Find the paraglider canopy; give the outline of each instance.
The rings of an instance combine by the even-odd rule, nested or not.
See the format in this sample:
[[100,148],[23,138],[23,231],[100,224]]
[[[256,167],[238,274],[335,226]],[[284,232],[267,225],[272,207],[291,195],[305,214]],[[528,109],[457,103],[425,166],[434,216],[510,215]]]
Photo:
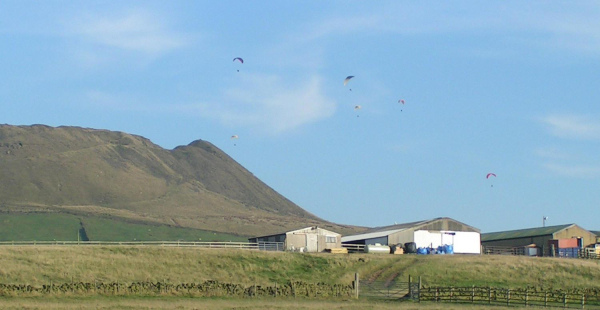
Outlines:
[[238,57],[237,57],[233,59],[233,63],[234,62],[237,60],[241,63],[243,64],[244,62],[242,58]]
[[486,176],[486,179],[489,179],[490,177],[491,176],[496,177],[496,174],[492,173],[488,173]]
[[348,85],[347,84],[350,80],[351,79],[355,77],[353,76],[347,76],[345,80],[344,81],[344,86]]
[[239,139],[239,136],[237,135],[233,135],[232,134],[231,139]]
[[398,103],[405,104],[405,100],[404,99],[400,99],[398,102]]
[[359,105],[357,105],[353,108],[356,110],[363,108]]

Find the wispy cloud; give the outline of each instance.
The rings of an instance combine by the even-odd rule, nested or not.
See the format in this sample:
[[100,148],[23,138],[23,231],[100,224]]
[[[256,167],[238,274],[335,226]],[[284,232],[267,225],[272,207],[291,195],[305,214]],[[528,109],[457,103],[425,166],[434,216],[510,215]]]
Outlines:
[[558,174],[562,176],[570,177],[575,178],[584,178],[595,179],[600,177],[600,166],[588,165],[565,165],[553,163],[544,163],[543,167],[550,171]]
[[85,94],[86,99],[93,105],[105,109],[158,113],[178,113],[208,119],[216,120],[229,127],[248,127],[271,134],[280,134],[310,123],[325,119],[333,115],[336,109],[336,102],[328,98],[322,91],[322,79],[316,75],[306,79],[303,83],[287,83],[282,77],[275,75],[241,74],[241,81],[236,85],[224,90],[212,100],[194,103],[172,104],[149,103],[153,99],[143,100],[143,105],[138,96],[129,97],[121,94],[112,94],[100,91],[90,91]]
[[555,136],[563,138],[596,140],[600,138],[600,120],[591,118],[592,117],[577,115],[556,115],[549,115],[540,119],[541,122],[546,125],[550,133]]
[[303,27],[302,34],[297,37],[304,41],[346,35],[370,35],[387,34],[410,35],[444,34],[473,35],[493,34],[498,41],[510,40],[511,44],[515,43],[546,48],[566,49],[586,53],[600,53],[600,25],[597,21],[597,17],[600,12],[600,5],[596,2],[581,2],[549,7],[541,3],[528,3],[524,6],[521,2],[512,2],[492,4],[486,3],[482,5],[475,2],[461,7],[454,4],[430,6],[429,4],[399,3],[386,3],[354,15],[334,15],[322,20],[309,23]]
[[539,157],[548,160],[571,160],[575,158],[576,156],[557,147],[546,147],[542,148],[538,148],[534,150],[534,154]]
[[134,10],[124,14],[116,15],[108,17],[104,16],[87,15],[84,19],[79,19],[68,26],[68,35],[74,35],[87,42],[98,47],[111,48],[126,51],[136,52],[152,56],[157,56],[185,46],[188,42],[189,38],[185,35],[169,29],[166,20],[155,14],[142,10]]

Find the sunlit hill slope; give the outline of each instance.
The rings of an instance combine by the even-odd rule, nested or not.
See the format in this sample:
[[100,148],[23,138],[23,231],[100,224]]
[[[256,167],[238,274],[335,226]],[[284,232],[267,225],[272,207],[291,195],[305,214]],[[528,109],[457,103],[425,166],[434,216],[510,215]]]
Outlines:
[[0,133],[0,210],[7,213],[40,212],[66,213],[90,217],[101,217],[136,223],[160,224],[244,235],[257,235],[275,233],[304,226],[316,225],[344,233],[362,231],[360,227],[339,225],[325,221],[304,210],[272,189],[218,148],[206,141],[197,140],[186,146],[180,146],[172,150],[164,149],[143,137],[120,132],[73,127],[51,127],[42,125],[24,126],[1,125]]

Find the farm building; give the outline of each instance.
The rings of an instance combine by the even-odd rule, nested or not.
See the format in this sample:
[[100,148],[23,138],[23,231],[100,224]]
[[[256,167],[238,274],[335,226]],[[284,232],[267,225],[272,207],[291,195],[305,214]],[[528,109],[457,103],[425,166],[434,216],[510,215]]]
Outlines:
[[534,244],[544,252],[549,248],[549,240],[582,238],[577,247],[584,247],[596,243],[596,234],[582,228],[575,224],[560,225],[534,228],[487,233],[481,234],[482,245],[485,247],[519,247],[530,246]]
[[591,231],[592,233],[596,235],[596,243],[600,243],[600,231]]
[[341,248],[341,234],[333,232],[314,226],[272,235],[256,237],[248,239],[250,243],[273,242],[283,242],[285,250],[304,250],[307,252],[321,252],[326,249]]
[[450,218],[436,218],[436,219],[407,223],[375,228],[362,234],[342,237],[342,243],[347,244],[362,244],[366,245],[378,243],[384,245],[391,245],[404,244],[410,242],[415,242],[417,247],[431,247],[436,248],[442,245],[452,245],[454,249],[454,253],[475,254],[480,254],[481,249],[480,236],[480,230]]

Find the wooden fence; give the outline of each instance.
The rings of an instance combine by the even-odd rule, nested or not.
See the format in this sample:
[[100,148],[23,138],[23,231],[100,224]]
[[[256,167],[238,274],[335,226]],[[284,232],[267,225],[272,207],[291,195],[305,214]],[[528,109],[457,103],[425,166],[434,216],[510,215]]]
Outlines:
[[129,241],[119,242],[97,241],[5,241],[0,242],[0,246],[151,246],[174,247],[216,248],[253,250],[276,251],[285,251],[284,242],[261,242],[257,243],[237,242],[206,242],[184,241]]
[[343,247],[348,249],[348,253],[365,253],[365,245],[357,244],[342,244],[342,248]]
[[447,302],[462,303],[472,303],[493,305],[520,306],[531,306],[552,307],[600,309],[600,289],[572,290],[545,290],[533,288],[515,289],[484,287],[470,286],[472,287],[424,287],[419,290],[419,301]]
[[549,257],[570,258],[596,259],[600,259],[600,255],[595,252],[595,249],[585,248],[579,249],[573,252],[561,253],[558,248],[553,250],[548,248],[542,249],[538,247],[536,255],[529,255],[528,248],[526,247],[518,247],[496,246],[484,246],[482,254],[495,255],[516,255],[539,256]]

